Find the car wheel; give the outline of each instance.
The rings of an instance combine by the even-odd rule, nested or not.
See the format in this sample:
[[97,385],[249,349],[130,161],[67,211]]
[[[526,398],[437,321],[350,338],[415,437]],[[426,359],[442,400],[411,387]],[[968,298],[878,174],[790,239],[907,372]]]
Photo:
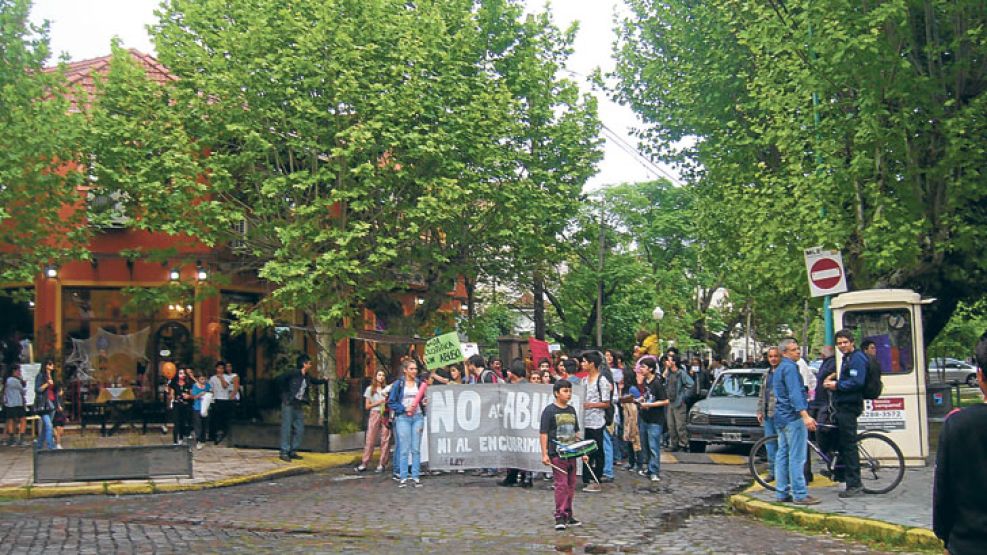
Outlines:
[[971,374],[966,378],[966,383],[969,387],[973,388],[977,388],[979,387],[978,383],[977,376],[976,374]]
[[706,443],[701,441],[689,441],[689,453],[704,453],[706,448]]

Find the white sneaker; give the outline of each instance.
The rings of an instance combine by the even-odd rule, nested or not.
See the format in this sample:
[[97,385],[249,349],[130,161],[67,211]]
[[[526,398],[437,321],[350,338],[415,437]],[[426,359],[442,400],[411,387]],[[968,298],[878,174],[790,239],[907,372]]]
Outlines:
[[56,447],[55,448],[59,450],[63,448],[61,444],[56,444]]
[[375,471],[377,473],[382,473],[384,469],[382,466],[378,466]]
[[366,470],[366,466],[361,464],[362,465],[357,466],[355,469],[356,472],[363,472]]
[[399,488],[403,488],[407,487],[407,479],[401,479],[398,486]]
[[661,480],[659,476],[657,475],[653,475],[650,477],[650,481],[653,482],[661,482]]
[[196,444],[196,448],[197,450],[201,450],[203,447],[203,443],[200,442]]
[[419,488],[422,487],[422,483],[421,483],[420,479],[414,479],[413,482],[414,482],[414,486],[415,488]]

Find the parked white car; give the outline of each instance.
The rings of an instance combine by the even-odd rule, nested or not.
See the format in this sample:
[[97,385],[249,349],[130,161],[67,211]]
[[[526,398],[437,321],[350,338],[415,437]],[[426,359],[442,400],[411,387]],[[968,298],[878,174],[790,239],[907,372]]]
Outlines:
[[927,366],[929,375],[929,381],[932,383],[964,383],[971,387],[978,388],[977,379],[977,367],[957,359],[947,357],[945,358],[934,358],[929,361]]

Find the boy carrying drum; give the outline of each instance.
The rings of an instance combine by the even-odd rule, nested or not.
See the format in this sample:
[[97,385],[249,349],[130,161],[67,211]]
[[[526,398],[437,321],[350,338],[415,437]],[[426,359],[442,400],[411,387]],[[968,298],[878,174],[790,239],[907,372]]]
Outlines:
[[[543,410],[540,422],[540,440],[542,456],[542,463],[553,468],[555,499],[555,530],[564,530],[568,526],[578,526],[582,523],[573,516],[572,506],[577,480],[577,458],[561,458],[558,451],[558,445],[569,445],[579,441],[579,425],[576,410],[569,405],[572,395],[572,383],[567,380],[561,380],[555,383],[553,390],[555,401]],[[584,462],[588,460],[588,456],[582,456]]]

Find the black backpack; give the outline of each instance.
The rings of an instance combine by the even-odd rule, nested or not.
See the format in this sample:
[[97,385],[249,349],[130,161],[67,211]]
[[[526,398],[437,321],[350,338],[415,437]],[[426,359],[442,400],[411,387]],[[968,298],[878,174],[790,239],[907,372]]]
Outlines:
[[[614,417],[614,404],[612,398],[612,389],[611,390],[611,398],[606,399],[609,403],[608,407],[604,409],[605,413],[605,426],[609,426],[612,425]],[[599,383],[600,379],[605,377],[601,373],[596,383],[601,402],[605,399],[602,398],[602,390]],[[612,380],[610,384],[611,389],[614,387]]]
[[862,392],[863,399],[871,400],[878,399],[883,391],[882,374],[882,369],[879,362],[873,357],[867,355],[868,362],[864,386]]

